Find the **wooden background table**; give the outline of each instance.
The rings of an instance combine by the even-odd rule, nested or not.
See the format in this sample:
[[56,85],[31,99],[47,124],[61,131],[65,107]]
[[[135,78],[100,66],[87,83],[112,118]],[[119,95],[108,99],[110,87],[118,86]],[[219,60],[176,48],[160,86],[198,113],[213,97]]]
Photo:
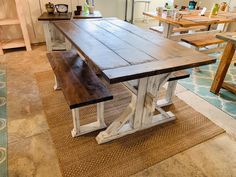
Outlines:
[[[169,83],[166,99],[158,102],[163,104],[157,104],[158,94],[161,87],[171,76],[174,71],[201,66],[215,62],[215,59],[206,55],[180,45],[175,42],[161,37],[151,32],[146,31],[124,21],[113,18],[102,18],[104,19],[82,20],[62,21],[53,23],[65,36],[72,44],[91,67],[99,71],[109,84],[122,83],[129,88],[132,95],[132,99],[130,104],[120,117],[115,120],[107,129],[99,134],[96,139],[100,144],[140,130],[151,127],[155,125],[167,122],[175,119],[175,116],[170,112],[165,112],[162,108],[163,105],[172,104],[170,97],[174,92],[177,83]],[[133,92],[132,84],[133,80],[138,80],[137,93]],[[156,108],[161,113],[158,115],[153,115]]]
[[38,21],[42,22],[43,24],[44,33],[46,42],[47,48],[48,51],[59,50],[64,50],[70,48],[70,47],[68,43],[60,33],[58,33],[56,29],[52,26],[51,21],[70,20],[71,20],[72,14],[72,12],[59,14],[60,13],[48,14],[47,12],[43,12],[38,18]]
[[223,40],[227,42],[227,43],[219,65],[213,82],[211,88],[211,92],[218,94],[221,88],[222,87],[236,94],[236,86],[233,85],[225,82],[224,81],[225,78],[229,67],[232,61],[236,48],[236,32],[232,32],[231,34],[230,32],[228,33],[218,34],[216,37]]
[[199,16],[195,13],[184,15],[182,19],[178,20],[174,20],[173,17],[167,17],[166,13],[161,14],[163,15],[158,15],[157,12],[143,12],[144,15],[151,17],[158,20],[163,23],[164,28],[163,35],[164,37],[169,38],[170,38],[174,26],[185,27],[190,27],[203,25],[208,26],[215,24],[219,25],[217,30],[226,31],[227,28],[229,23],[236,22],[236,19],[234,18],[229,18],[221,16],[218,16],[210,18],[206,16]]

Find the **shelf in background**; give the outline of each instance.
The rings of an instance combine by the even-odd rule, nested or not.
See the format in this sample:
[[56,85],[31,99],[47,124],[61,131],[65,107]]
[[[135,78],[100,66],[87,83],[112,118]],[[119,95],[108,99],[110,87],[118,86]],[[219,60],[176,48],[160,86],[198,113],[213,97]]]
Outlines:
[[0,45],[0,48],[5,49],[16,48],[25,47],[25,44],[24,39],[12,39],[10,40],[2,40],[0,43],[1,47]]
[[1,19],[0,22],[0,26],[7,25],[13,25],[20,24],[20,21],[17,19]]

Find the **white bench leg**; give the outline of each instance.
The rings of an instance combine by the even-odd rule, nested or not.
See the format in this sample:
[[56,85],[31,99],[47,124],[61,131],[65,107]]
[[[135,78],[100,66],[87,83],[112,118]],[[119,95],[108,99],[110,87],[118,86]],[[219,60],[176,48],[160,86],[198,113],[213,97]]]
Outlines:
[[[199,67],[195,67],[194,69],[193,67],[193,71],[197,72],[201,72],[200,68]],[[195,49],[197,51],[201,50],[197,47],[192,46],[191,48]]]
[[162,107],[170,105],[174,102],[172,102],[174,96],[177,84],[177,80],[173,81],[169,81],[168,83],[168,86],[166,92],[165,98],[157,101],[157,105],[158,107]]
[[73,125],[74,127],[72,131],[71,130],[72,137],[75,137],[92,132],[97,130],[102,129],[106,127],[106,125],[104,121],[104,103],[102,102],[97,104],[97,121],[95,122],[83,125],[80,125],[80,119],[79,108],[73,109],[72,108]]

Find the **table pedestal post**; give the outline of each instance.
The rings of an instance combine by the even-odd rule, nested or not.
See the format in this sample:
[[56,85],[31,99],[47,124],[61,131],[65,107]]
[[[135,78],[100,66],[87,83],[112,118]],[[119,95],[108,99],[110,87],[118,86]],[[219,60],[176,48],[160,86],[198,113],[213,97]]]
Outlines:
[[[175,120],[175,116],[170,112],[165,112],[160,106],[156,104],[160,89],[167,81],[171,74],[163,74],[146,78],[140,79],[138,87],[137,97],[132,91],[132,97],[131,102],[119,118],[118,118],[104,131],[99,133],[96,139],[99,144],[105,143],[112,140],[122,137],[129,134],[161,124],[174,120]],[[169,104],[171,104],[170,98],[173,94],[176,87],[176,84],[173,82],[170,86],[168,92],[166,100],[169,100]],[[155,110],[159,110],[160,114],[154,115]]]

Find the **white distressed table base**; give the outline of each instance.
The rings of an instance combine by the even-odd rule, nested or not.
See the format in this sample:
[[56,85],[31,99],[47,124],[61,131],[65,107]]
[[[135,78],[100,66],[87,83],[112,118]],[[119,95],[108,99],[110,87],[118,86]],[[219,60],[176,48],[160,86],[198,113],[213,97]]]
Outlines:
[[122,128],[116,133],[118,134],[110,135],[105,131],[101,132],[100,132],[96,139],[99,145],[100,144],[106,143],[108,142],[122,137],[127,135],[135,133],[135,132],[144,130],[152,127],[166,123],[172,121],[176,120],[176,118],[172,112],[168,112],[166,113],[170,116],[169,117],[165,117],[161,114],[160,114],[153,116],[151,124],[145,125],[138,129],[134,129],[129,123],[124,124]]
[[[105,143],[116,139],[133,133],[139,131],[161,124],[171,121],[176,119],[173,113],[169,112],[165,112],[160,106],[156,104],[159,91],[162,85],[166,83],[169,78],[171,74],[163,74],[161,75],[140,79],[138,87],[137,95],[134,94],[133,89],[130,89],[131,85],[128,86],[132,95],[131,103],[129,105],[119,118],[118,118],[104,131],[99,133],[96,139],[99,144]],[[169,83],[167,91],[166,98],[165,97],[166,104],[172,104],[172,97],[174,93],[176,86],[177,81],[173,81]],[[155,110],[159,110],[160,114],[154,115]],[[124,85],[128,85],[126,82]]]

